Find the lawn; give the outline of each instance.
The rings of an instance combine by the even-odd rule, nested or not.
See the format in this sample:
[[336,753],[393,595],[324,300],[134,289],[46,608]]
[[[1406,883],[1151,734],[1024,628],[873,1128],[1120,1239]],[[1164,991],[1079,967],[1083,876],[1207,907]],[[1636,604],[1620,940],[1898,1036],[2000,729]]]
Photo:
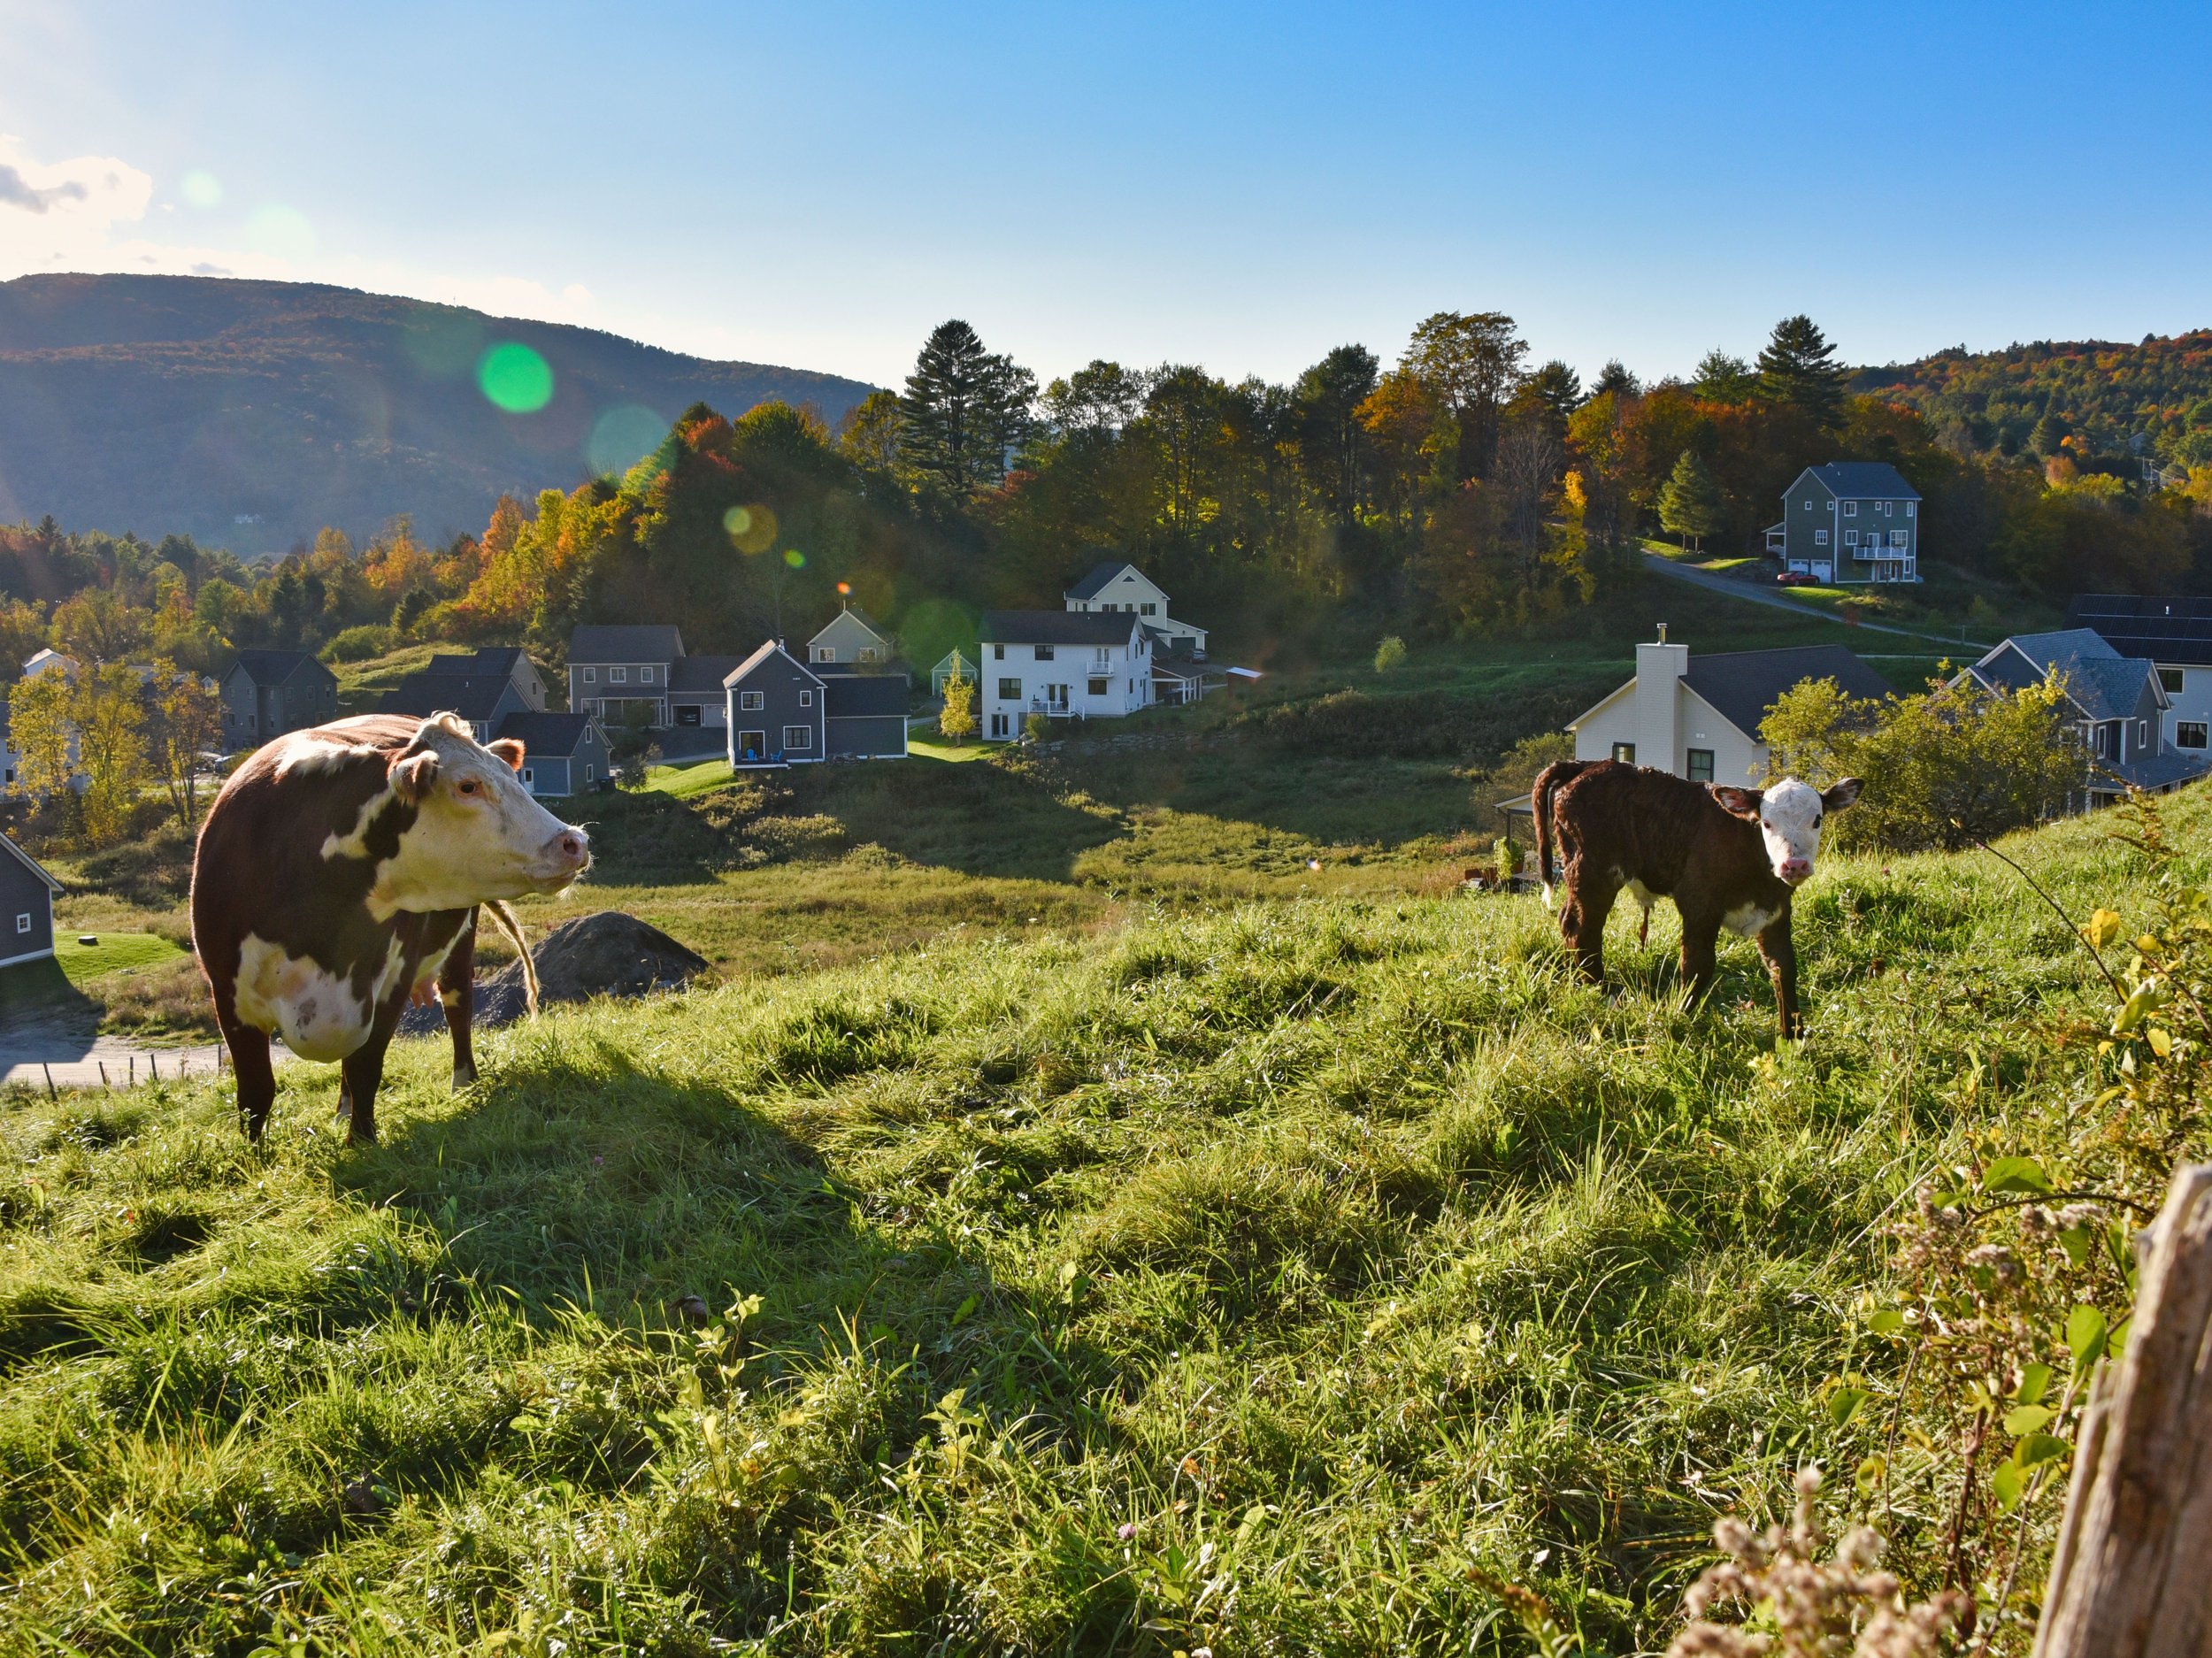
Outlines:
[[57,936],[55,956],[72,985],[81,987],[89,981],[111,973],[143,970],[173,961],[187,954],[174,940],[154,933],[101,933],[82,934],[97,940],[91,947],[79,942],[79,934],[66,932]]
[[[1800,905],[1809,1036],[1778,1054],[1756,956],[1732,940],[1708,1007],[1674,1001],[1663,906],[1647,948],[1618,915],[1609,994],[1563,973],[1551,920],[1532,898],[1339,895],[1156,913],[1079,936],[1018,925],[629,1006],[561,1012],[483,1040],[484,1082],[453,1095],[442,1042],[402,1043],[388,1074],[385,1146],[347,1151],[329,1133],[334,1072],[288,1067],[267,1145],[245,1148],[221,1086],[167,1082],[122,1100],[12,1098],[0,1126],[21,1178],[0,1232],[0,1511],[10,1555],[6,1652],[1298,1653],[1525,1652],[1483,1574],[1532,1585],[1600,1653],[1661,1649],[1717,1513],[1774,1514],[1802,1461],[1847,1471],[1884,1450],[1885,1420],[1833,1409],[1835,1376],[1888,1386],[1895,1362],[1863,1324],[1892,1267],[1882,1226],[1922,1173],[2005,1152],[2061,1153],[2096,1082],[2049,1041],[2065,1019],[2110,1015],[2074,939],[1993,857],[1825,860]],[[2104,903],[2141,925],[2150,878],[2107,819],[2066,823],[2012,846],[2074,915]],[[1923,1586],[1939,1565],[1947,1513],[1905,1477],[1931,1459],[1901,1439],[1889,1563]],[[2200,879],[2212,813],[2200,798],[2175,802],[2169,825]],[[857,850],[818,868],[858,885]]]

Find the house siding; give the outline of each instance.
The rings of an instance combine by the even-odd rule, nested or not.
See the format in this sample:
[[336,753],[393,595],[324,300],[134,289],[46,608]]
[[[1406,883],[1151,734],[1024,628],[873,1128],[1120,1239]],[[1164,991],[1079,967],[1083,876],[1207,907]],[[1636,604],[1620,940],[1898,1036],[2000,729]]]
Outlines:
[[[1822,573],[1818,566],[1826,565],[1825,579],[1837,586],[1872,584],[1883,565],[1917,570],[1919,516],[1916,501],[1835,494],[1814,468],[1803,471],[1785,493],[1782,557],[1785,568]],[[1883,551],[1879,558],[1860,556],[1878,543]],[[1902,543],[1893,543],[1892,536],[1902,533]]]
[[[726,687],[726,755],[734,768],[818,762],[826,756],[824,691],[815,676],[781,650],[771,653],[741,679]],[[811,733],[808,747],[803,750],[786,746],[786,728],[803,725]],[[749,710],[741,704],[747,693],[758,693],[763,706]],[[759,733],[759,748],[740,748],[748,733]]]
[[843,610],[808,641],[807,658],[810,663],[839,664],[888,663],[895,654],[895,642],[872,627],[849,610]]
[[227,748],[257,747],[287,733],[323,724],[337,718],[336,680],[327,669],[310,658],[278,684],[260,684],[244,665],[234,667],[221,686],[224,739]]
[[[54,949],[51,890],[11,854],[0,850],[0,965],[51,956]],[[19,931],[20,918],[28,917],[28,929]]]
[[[1045,647],[1012,641],[988,641],[982,646],[980,714],[986,738],[1001,741],[1018,736],[1029,713],[1042,712],[1053,717],[1123,718],[1149,705],[1154,698],[1150,640],[1138,630],[1133,640],[1109,646],[1064,644]],[[1090,689],[1094,679],[1105,682],[1102,691]],[[1038,649],[1048,649],[1050,656],[1039,661]],[[1064,687],[1064,697],[1056,695],[1053,687]]]
[[875,758],[906,757],[906,723],[903,717],[885,716],[828,717],[826,738],[827,758]]

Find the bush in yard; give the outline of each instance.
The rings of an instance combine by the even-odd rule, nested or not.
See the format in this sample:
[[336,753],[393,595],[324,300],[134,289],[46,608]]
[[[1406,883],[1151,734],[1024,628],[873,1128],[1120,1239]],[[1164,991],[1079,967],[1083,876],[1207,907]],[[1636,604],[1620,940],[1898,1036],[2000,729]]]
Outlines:
[[1374,657],[1374,669],[1379,674],[1388,674],[1403,664],[1407,659],[1408,652],[1404,641],[1400,636],[1391,635],[1381,639]]
[[363,625],[344,629],[331,640],[319,653],[322,661],[331,664],[349,664],[373,659],[392,649],[396,636],[392,627],[377,625]]
[[1048,718],[1041,712],[1031,712],[1024,721],[1024,733],[1031,741],[1041,741],[1045,740],[1050,735],[1050,723]]

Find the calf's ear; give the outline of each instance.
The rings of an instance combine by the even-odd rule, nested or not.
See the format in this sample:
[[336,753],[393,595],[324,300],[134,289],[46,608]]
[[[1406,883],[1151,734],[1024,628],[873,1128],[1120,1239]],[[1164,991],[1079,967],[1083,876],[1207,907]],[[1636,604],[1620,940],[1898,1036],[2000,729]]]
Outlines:
[[1863,787],[1862,780],[1856,778],[1845,778],[1826,790],[1821,795],[1824,810],[1831,811],[1840,810],[1854,804],[1859,797]]
[[523,765],[525,757],[525,744],[519,740],[502,738],[495,741],[487,745],[489,751],[510,764],[511,768],[519,772]]
[[438,761],[434,752],[420,751],[403,756],[393,764],[388,774],[388,781],[400,799],[411,804],[419,802],[434,785],[438,772]]
[[1759,816],[1763,801],[1763,792],[1732,786],[1708,784],[1708,789],[1723,809],[1736,816],[1755,820]]

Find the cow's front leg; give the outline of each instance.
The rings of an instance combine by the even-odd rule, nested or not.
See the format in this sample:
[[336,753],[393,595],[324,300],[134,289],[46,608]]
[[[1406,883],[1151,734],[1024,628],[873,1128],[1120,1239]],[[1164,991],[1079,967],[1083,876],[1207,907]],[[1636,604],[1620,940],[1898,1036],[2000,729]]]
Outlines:
[[1708,994],[1716,976],[1718,918],[1685,913],[1681,914],[1680,978],[1688,1000],[1693,1005]]
[[475,912],[472,911],[442,965],[436,983],[452,1045],[453,1062],[452,1086],[457,1092],[476,1082],[478,1074],[472,1051],[472,996]]
[[1567,897],[1562,911],[1561,924],[1563,937],[1573,950],[1581,974],[1593,984],[1603,982],[1603,931],[1617,894],[1617,887],[1590,871],[1578,858],[1570,864],[1567,876]]
[[1797,965],[1794,952],[1790,913],[1786,910],[1757,935],[1758,947],[1775,987],[1781,1039],[1786,1041],[1801,1035],[1801,1025],[1797,1002]]
[[250,1141],[257,1142],[262,1137],[273,1103],[275,1087],[269,1033],[241,1023],[234,1010],[218,1004],[217,1012],[218,1025],[232,1060],[236,1089],[236,1099],[242,1126]]
[[373,1031],[366,1043],[342,1063],[342,1091],[349,1107],[348,1145],[373,1145],[377,1138],[375,1102],[391,1033],[389,1027]]

